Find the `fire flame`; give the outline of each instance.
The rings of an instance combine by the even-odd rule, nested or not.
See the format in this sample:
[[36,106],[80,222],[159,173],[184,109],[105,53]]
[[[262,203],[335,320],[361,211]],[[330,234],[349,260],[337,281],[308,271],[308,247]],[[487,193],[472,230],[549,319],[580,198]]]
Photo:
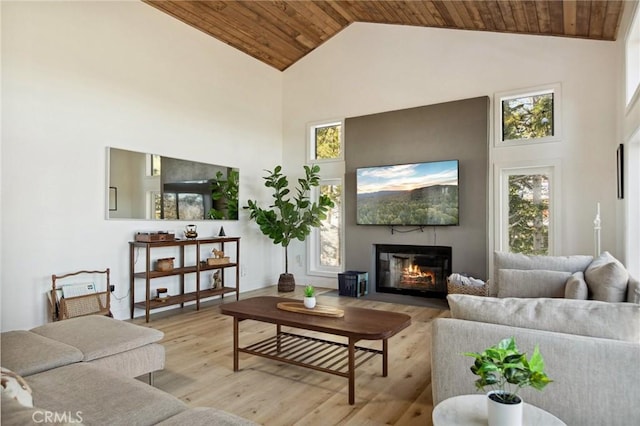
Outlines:
[[408,276],[412,278],[429,278],[428,282],[435,282],[436,277],[434,272],[430,270],[424,271],[421,270],[418,265],[413,264],[403,270],[403,275]]

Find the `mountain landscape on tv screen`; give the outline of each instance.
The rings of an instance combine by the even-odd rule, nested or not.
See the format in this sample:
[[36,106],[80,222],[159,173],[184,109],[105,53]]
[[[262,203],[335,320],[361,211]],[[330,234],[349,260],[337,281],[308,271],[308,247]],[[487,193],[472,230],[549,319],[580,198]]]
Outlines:
[[408,190],[400,190],[392,191],[386,190],[375,192],[357,194],[357,224],[368,225],[458,225],[459,221],[458,214],[458,186],[437,184]]

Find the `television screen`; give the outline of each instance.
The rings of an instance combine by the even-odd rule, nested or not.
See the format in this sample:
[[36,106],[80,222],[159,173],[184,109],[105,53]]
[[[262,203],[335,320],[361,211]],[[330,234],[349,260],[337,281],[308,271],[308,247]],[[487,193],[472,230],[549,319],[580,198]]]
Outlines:
[[360,168],[356,169],[357,193],[356,203],[357,217],[356,223],[360,225],[403,225],[414,226],[459,225],[458,207],[458,160],[443,161]]

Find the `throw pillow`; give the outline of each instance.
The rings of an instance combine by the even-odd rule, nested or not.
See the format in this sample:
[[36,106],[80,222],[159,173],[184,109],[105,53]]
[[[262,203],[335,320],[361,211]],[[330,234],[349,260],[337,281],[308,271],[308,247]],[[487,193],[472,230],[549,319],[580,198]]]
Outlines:
[[626,299],[627,283],[629,278],[628,272],[622,264],[609,253],[605,251],[592,262],[585,271],[585,280],[594,300],[613,302],[624,302]]
[[584,278],[584,272],[576,272],[569,277],[566,283],[564,298],[571,299],[588,300],[588,287]]
[[531,298],[544,297],[564,297],[567,279],[571,276],[570,272],[553,271],[545,270],[535,270],[499,269],[498,274],[499,279],[498,298],[511,297]]
[[18,401],[20,404],[26,407],[33,407],[32,390],[22,377],[8,369],[2,367],[1,370],[0,386],[3,394]]
[[516,327],[548,331],[640,343],[640,305],[629,303],[614,303],[597,301],[548,298],[527,299],[517,298],[500,298],[455,294],[447,295],[452,318]]

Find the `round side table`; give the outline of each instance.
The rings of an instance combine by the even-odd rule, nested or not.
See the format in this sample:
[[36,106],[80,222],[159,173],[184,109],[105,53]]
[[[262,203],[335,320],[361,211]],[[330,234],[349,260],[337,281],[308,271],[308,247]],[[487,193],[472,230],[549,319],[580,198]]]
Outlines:
[[[486,395],[476,394],[478,395],[463,395],[450,398],[441,402],[434,408],[432,416],[434,426],[488,426]],[[566,424],[551,414],[541,409],[526,403],[525,402],[523,412],[523,426],[541,425],[550,426],[566,426]]]

